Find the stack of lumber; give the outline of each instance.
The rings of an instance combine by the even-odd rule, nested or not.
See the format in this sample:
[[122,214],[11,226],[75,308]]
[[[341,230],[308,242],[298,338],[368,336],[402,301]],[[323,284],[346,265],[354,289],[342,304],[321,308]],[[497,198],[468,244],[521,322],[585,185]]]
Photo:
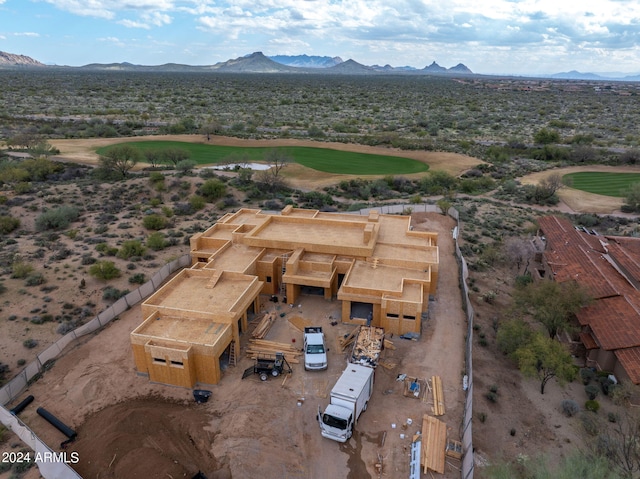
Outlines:
[[340,346],[343,352],[350,344],[352,344],[356,337],[360,329],[360,325],[354,329],[347,335],[340,339]]
[[432,376],[431,383],[432,381],[433,397],[433,403],[434,401],[433,409],[433,413],[437,416],[441,416],[445,414],[445,410],[443,392],[442,382],[440,376]]
[[282,352],[287,362],[292,364],[299,363],[298,357],[302,354],[300,350],[289,344],[261,339],[250,339],[247,349],[247,354],[250,358],[255,359],[259,356],[264,357],[275,357],[276,352]]
[[276,316],[274,312],[271,312],[263,317],[258,324],[254,330],[251,335],[254,338],[260,339],[264,339],[264,338],[269,331],[276,319]]
[[421,463],[423,466],[425,475],[428,469],[440,474],[444,474],[445,466],[446,430],[446,424],[434,417],[425,414],[423,417],[422,432],[422,444]]

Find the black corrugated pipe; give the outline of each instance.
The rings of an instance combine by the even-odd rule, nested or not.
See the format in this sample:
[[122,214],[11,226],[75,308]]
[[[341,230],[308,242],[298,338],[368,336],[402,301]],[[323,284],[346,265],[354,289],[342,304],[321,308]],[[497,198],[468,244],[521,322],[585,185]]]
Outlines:
[[9,412],[14,415],[18,415],[21,412],[34,400],[34,396],[33,395],[29,395],[13,408]]
[[61,421],[55,416],[44,408],[40,407],[37,409],[37,413],[45,419],[50,423],[71,440],[75,439],[77,435],[76,432]]

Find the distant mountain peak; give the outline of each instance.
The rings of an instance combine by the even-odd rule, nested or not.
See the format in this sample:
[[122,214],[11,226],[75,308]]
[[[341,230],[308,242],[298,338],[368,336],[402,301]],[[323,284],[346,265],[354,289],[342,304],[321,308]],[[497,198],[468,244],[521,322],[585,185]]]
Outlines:
[[0,66],[45,66],[42,62],[37,61],[30,57],[23,55],[18,55],[0,51]]
[[268,57],[272,60],[284,65],[301,68],[328,68],[344,62],[340,57],[316,56],[310,56],[306,54],[300,55],[277,55]]

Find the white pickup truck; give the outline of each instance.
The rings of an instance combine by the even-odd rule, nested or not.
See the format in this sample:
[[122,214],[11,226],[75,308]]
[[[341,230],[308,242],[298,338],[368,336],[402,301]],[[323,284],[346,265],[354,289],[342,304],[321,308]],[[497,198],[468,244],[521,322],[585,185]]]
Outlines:
[[327,355],[324,334],[321,327],[305,327],[304,332],[304,364],[305,370],[323,370],[328,368]]

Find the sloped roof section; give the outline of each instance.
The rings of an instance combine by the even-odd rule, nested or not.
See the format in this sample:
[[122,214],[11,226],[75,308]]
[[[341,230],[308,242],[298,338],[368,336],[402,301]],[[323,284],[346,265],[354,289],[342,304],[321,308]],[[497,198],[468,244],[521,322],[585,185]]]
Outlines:
[[640,347],[624,349],[615,351],[615,355],[629,377],[634,384],[640,384]]
[[634,306],[623,296],[616,296],[595,301],[592,305],[582,309],[577,315],[580,324],[589,326],[601,347],[606,350],[612,350],[640,346],[640,316]]
[[619,363],[635,384],[640,384],[640,239],[634,238],[596,235],[584,230],[575,228],[569,220],[553,216],[539,218],[539,226],[546,240],[545,259],[556,281],[564,281],[575,280],[587,288],[595,301],[577,313],[577,319],[584,328],[580,336],[587,349],[601,348],[615,353]]

